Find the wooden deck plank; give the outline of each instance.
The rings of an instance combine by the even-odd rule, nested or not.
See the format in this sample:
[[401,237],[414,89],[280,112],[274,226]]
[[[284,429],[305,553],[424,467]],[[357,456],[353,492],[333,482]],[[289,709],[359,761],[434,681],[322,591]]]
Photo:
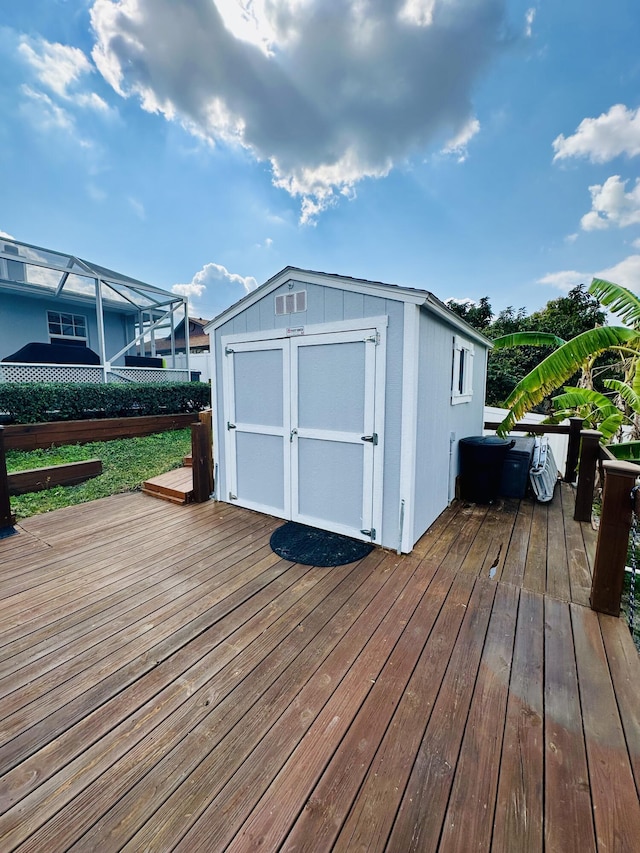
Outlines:
[[565,539],[566,543],[571,595],[571,600],[585,606],[589,606],[589,601],[592,573],[586,552],[582,525],[573,521],[572,502],[572,494],[569,487],[562,483],[562,496],[565,524]]
[[638,699],[640,680],[640,658],[624,620],[602,614],[598,616],[615,694],[623,727],[638,796],[640,797],[640,703]]
[[[483,647],[496,588],[491,582],[478,579],[441,687],[414,764],[386,849],[390,851],[416,851],[436,848],[445,814]],[[337,849],[341,849],[339,838]]]
[[[38,753],[22,763],[11,776],[9,787],[16,786],[22,796],[38,787],[59,767],[74,761],[83,771],[73,770],[73,785],[85,785],[115,761],[114,755],[123,754],[153,728],[161,723],[171,711],[188,701],[196,708],[209,707],[208,690],[213,689],[220,691],[218,701],[222,695],[221,672],[233,662],[232,685],[236,684],[238,677],[236,657],[244,660],[243,669],[251,668],[246,660],[248,655],[255,655],[256,646],[251,646],[280,615],[285,594],[310,568],[283,564],[288,569],[269,581],[241,607],[233,611],[217,624],[212,626],[138,681],[133,693],[119,693],[46,746],[45,764]],[[58,786],[70,797],[68,770],[38,793],[40,813],[43,800]],[[378,555],[368,558],[369,566],[362,565],[362,577],[354,576],[356,583],[362,583],[379,561]],[[91,751],[87,771],[82,753],[83,749]],[[273,553],[269,559],[272,565],[283,563]],[[113,719],[121,719],[123,723],[113,728]]]
[[[208,718],[220,719],[218,714],[225,704],[222,700],[233,692],[234,699],[225,703],[241,717],[244,706],[237,701],[238,685],[252,686],[246,675],[274,649],[281,667],[287,659],[283,651],[288,645],[289,657],[301,643],[303,647],[309,640],[297,627],[301,619],[311,627],[311,620],[322,621],[322,607],[314,609],[315,605],[339,586],[346,573],[343,569],[333,574],[304,567],[295,567],[303,575],[311,575],[312,585],[304,578],[286,589],[280,599],[265,600],[266,606],[237,628],[232,637],[227,626],[219,626],[218,648],[215,653],[209,651],[185,675],[189,689],[176,692],[174,683],[135,713],[135,726],[130,726],[127,750],[122,749],[123,731],[110,732],[90,750],[93,761],[88,763],[89,772],[79,774],[75,765],[53,779],[44,791],[34,793],[38,800],[37,820],[44,823],[43,807],[51,809],[53,821],[38,832],[39,843],[48,844],[72,841],[94,822],[96,806],[104,796],[111,803],[114,790],[124,791],[137,780],[144,779],[149,768],[159,761],[167,768],[167,777],[171,777],[170,763],[164,757],[173,740],[176,744],[184,738],[198,739],[198,725]],[[92,829],[88,842],[93,850],[100,827]],[[18,816],[12,832],[26,832]],[[77,797],[59,814],[59,807],[69,801],[74,793]],[[106,834],[99,846],[108,850],[109,839]],[[269,635],[264,634],[270,623],[279,627]],[[380,562],[378,557],[369,562],[373,569]],[[354,574],[350,584],[357,585],[360,579]],[[138,801],[137,806],[148,805],[148,798]],[[220,716],[228,723],[229,710]],[[122,760],[117,764],[113,763],[119,755]],[[229,627],[236,625],[238,620],[234,619]]]
[[640,841],[640,805],[630,764],[629,757],[605,653],[597,613],[577,605],[571,605],[571,611],[582,714],[583,719],[597,844],[599,851],[632,850]]
[[501,571],[496,572],[496,581],[500,580],[521,586],[524,572],[529,544],[533,514],[533,503],[526,501],[522,501],[519,506],[518,513],[501,567]]
[[409,558],[375,549],[361,564],[322,570],[283,563],[268,547],[269,532],[282,522],[230,505],[204,504],[178,507],[138,495],[123,495],[26,520],[27,528],[0,545],[0,717],[0,801],[0,849],[46,851],[213,849],[282,851],[423,850],[592,850],[627,849],[637,838],[640,762],[639,659],[623,621],[594,615],[583,607],[590,580],[588,552],[593,531],[572,521],[573,491],[563,483],[550,507],[513,499],[486,508],[457,502],[443,513]]
[[473,839],[474,850],[489,851],[491,844],[493,821],[504,728],[519,597],[520,591],[512,585],[500,585],[497,590],[464,735],[440,840],[441,849],[463,853],[469,850],[469,839]]
[[517,851],[540,853],[543,849],[543,760],[543,691],[544,629],[543,596],[522,589],[520,601],[500,769],[500,775],[495,814],[492,849],[496,853],[511,853]]
[[[268,527],[248,523],[236,519],[234,524],[221,525],[216,534],[209,537],[207,547],[185,548],[178,562],[169,549],[164,559],[156,558],[155,565],[150,569],[142,563],[139,571],[132,569],[125,581],[108,584],[99,590],[71,600],[67,597],[62,599],[54,611],[30,612],[28,626],[23,622],[12,630],[0,633],[0,671],[2,675],[17,668],[18,658],[36,661],[39,657],[65,645],[89,631],[97,630],[104,624],[118,619],[127,620],[127,613],[145,602],[182,590],[184,586],[222,570],[229,546],[234,544],[234,554],[241,558],[251,551],[251,547]],[[248,537],[242,550],[237,548],[235,537]]]
[[571,591],[565,534],[563,502],[565,498],[561,488],[557,488],[554,497],[548,505],[548,547],[546,592],[550,595],[565,601],[571,601]]
[[542,593],[546,592],[547,582],[548,527],[548,504],[535,503],[533,510],[533,515],[523,579],[523,588],[536,592]]
[[545,604],[545,849],[567,853],[586,853],[596,850],[591,801],[572,632],[568,605],[547,597]]
[[[419,658],[402,693],[393,708],[387,703],[382,678],[377,681],[372,692],[313,790],[306,799],[304,807],[283,844],[282,851],[310,851],[331,848],[356,798],[360,807],[365,801],[362,785],[365,778],[381,785],[384,774],[393,776],[392,791],[397,790],[400,760],[393,760],[393,754],[404,755],[405,779],[409,773],[414,751],[407,742],[418,707],[424,714],[429,706],[425,693],[427,689],[434,690],[436,670],[440,666],[440,678],[444,672],[442,648],[451,635],[451,619],[456,617],[460,623],[474,583],[472,576],[455,578],[442,604],[441,597],[444,591],[436,579],[425,595],[420,607],[426,611],[424,629],[429,628],[429,634],[419,651]],[[375,817],[390,806],[387,790],[375,794],[375,804],[369,812]],[[409,654],[403,663],[413,660],[413,655]],[[397,680],[397,673],[391,673],[390,677]],[[380,837],[382,833],[377,829],[374,834]],[[389,664],[382,673],[389,673]],[[381,693],[385,701],[377,700]],[[428,661],[431,665],[427,675]]]
[[[338,741],[340,730],[331,720],[324,730],[321,718],[317,720],[284,765],[228,848],[230,852],[248,848],[279,849],[299,813],[301,797],[307,800],[325,770],[334,784],[341,788],[339,798],[344,808],[352,800],[394,713],[451,586],[450,573],[443,572],[442,577],[431,584],[409,619],[402,634],[334,752],[333,747]],[[323,713],[326,718],[334,711],[330,702]],[[333,753],[331,770],[327,770],[327,757]],[[313,832],[314,843],[319,844],[318,836]],[[335,789],[331,800],[336,803]]]

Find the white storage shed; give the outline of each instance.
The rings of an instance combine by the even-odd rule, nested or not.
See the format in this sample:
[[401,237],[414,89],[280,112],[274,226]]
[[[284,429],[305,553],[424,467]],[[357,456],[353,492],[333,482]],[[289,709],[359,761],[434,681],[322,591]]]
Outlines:
[[482,434],[487,354],[491,343],[427,291],[287,267],[213,320],[205,330],[211,337],[216,499],[407,552],[455,496],[459,438]]

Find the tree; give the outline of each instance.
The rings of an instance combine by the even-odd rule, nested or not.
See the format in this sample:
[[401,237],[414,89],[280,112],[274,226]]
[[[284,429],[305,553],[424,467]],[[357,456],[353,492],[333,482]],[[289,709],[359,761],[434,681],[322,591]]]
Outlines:
[[[608,405],[611,401],[604,397],[604,401],[593,395],[592,372],[597,358],[606,352],[612,353],[624,375],[623,382],[616,385],[616,379],[605,381],[606,386],[616,391],[616,408],[628,417],[630,396],[622,388],[628,386],[640,397],[640,299],[619,285],[599,279],[593,279],[589,294],[633,325],[631,328],[624,326],[612,327],[600,326],[579,333],[553,351],[520,381],[505,402],[510,411],[500,426],[499,433],[506,434],[519,419],[554,391],[561,387],[578,372],[582,370],[582,389],[578,389],[578,397],[571,388],[564,388],[569,397],[560,398],[559,405],[564,406],[568,403],[575,410],[575,405],[589,405],[594,418],[599,411],[601,424],[614,414]],[[528,344],[532,338],[525,333],[513,337],[511,343]],[[581,294],[575,294],[574,301],[581,301]]]

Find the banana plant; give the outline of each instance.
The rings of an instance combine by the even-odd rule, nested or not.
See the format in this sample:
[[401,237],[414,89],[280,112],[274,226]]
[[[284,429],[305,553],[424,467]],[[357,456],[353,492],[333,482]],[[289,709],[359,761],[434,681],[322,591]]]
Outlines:
[[605,441],[609,441],[627,420],[623,411],[607,396],[591,389],[566,386],[563,394],[555,396],[552,400],[555,410],[553,416],[546,421],[558,423],[569,417],[576,416],[582,418],[587,428],[600,430]]

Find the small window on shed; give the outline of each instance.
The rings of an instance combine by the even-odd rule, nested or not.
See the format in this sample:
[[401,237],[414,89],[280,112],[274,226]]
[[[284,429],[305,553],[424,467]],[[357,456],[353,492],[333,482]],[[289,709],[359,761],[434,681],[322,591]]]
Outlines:
[[276,316],[305,312],[307,310],[306,301],[306,290],[277,295],[275,298],[275,312]]
[[473,365],[474,349],[473,344],[458,336],[454,336],[452,383],[452,389],[451,404],[465,403],[471,401],[473,394]]

